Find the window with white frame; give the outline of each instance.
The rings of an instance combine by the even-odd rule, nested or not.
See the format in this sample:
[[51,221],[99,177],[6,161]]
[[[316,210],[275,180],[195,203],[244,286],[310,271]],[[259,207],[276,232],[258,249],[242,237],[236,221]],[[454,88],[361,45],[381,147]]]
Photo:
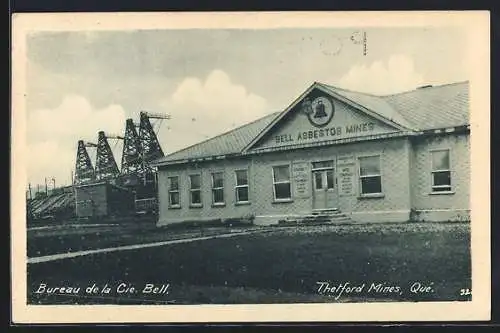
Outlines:
[[290,170],[290,165],[283,165],[279,166],[273,166],[273,185],[274,199],[278,201],[281,200],[291,200],[291,193]]
[[235,190],[236,202],[239,203],[244,203],[249,202],[249,194],[248,175],[248,171],[246,170],[237,170],[236,172],[235,170],[236,182]]
[[431,162],[432,166],[431,175],[432,178],[431,183],[432,192],[447,192],[451,191],[451,182],[450,159],[450,153],[449,149],[444,149],[442,150],[437,150],[431,151]]
[[373,156],[359,157],[359,166],[360,188],[361,195],[366,194],[378,194],[382,193],[381,179],[380,162],[380,155]]
[[219,205],[224,204],[224,183],[223,172],[214,172],[216,173],[212,173],[212,203],[215,205]]
[[170,207],[180,207],[180,203],[179,182],[179,177],[177,176],[171,176],[173,177],[168,177],[168,186],[169,203]]
[[201,177],[198,173],[198,175],[191,175],[189,176],[190,182],[190,204],[193,206],[201,206],[202,203],[201,198]]

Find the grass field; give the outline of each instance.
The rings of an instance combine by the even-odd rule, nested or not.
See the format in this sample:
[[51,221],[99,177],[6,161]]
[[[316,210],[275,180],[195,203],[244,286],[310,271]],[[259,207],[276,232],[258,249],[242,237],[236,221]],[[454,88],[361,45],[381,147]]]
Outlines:
[[53,227],[30,230],[28,232],[27,253],[28,257],[37,257],[60,253],[81,251],[144,243],[150,243],[168,240],[207,236],[230,232],[236,232],[251,229],[260,229],[257,227],[251,227],[244,225],[235,227],[223,226],[197,227],[193,226],[180,228],[179,226],[169,227],[157,227],[153,225],[128,224],[124,225],[64,225]]
[[[359,225],[275,228],[271,231],[223,239],[215,239],[136,250],[108,253],[28,265],[28,302],[38,304],[59,304],[70,303],[87,304],[104,303],[127,304],[162,304],[166,303],[187,304],[215,303],[335,302],[384,301],[428,301],[468,300],[469,296],[460,296],[460,289],[471,288],[470,229],[468,224],[447,223],[439,224],[421,223],[423,224]],[[82,287],[77,295],[53,295],[34,293],[42,283],[50,287],[61,286]],[[342,294],[318,292],[319,281],[329,282],[330,286],[347,285]],[[145,284],[168,285],[168,293],[156,294],[142,292]],[[84,288],[94,284],[100,288],[107,284],[110,289],[109,293],[86,294]],[[410,287],[417,282],[430,288],[425,292],[411,292]],[[130,293],[117,293],[116,287],[121,283],[136,290]],[[348,292],[349,287],[364,287]]]

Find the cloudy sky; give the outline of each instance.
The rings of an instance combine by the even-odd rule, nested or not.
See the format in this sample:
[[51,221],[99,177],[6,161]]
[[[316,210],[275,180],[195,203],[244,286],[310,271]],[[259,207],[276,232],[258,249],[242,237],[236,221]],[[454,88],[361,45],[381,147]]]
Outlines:
[[[284,109],[315,80],[360,91],[382,94],[411,90],[421,85],[456,82],[468,79],[462,31],[456,29],[430,28],[366,29],[366,56],[360,43],[361,29],[200,30],[161,30],[109,32],[59,32],[30,34],[28,39],[27,90],[28,143],[29,147],[28,181],[33,185],[43,183],[45,177],[55,177],[57,185],[70,184],[71,172],[74,168],[77,140],[97,141],[98,130],[122,135],[126,118],[137,120],[141,110],[170,114],[172,119],[155,124],[164,152],[169,153],[221,133],[270,113]],[[118,163],[121,157],[121,142],[110,141]]]

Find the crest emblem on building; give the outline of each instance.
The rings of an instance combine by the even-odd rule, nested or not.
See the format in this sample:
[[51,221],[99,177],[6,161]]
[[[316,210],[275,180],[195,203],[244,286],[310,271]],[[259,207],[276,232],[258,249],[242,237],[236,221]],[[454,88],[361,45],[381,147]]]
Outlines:
[[307,116],[311,124],[316,127],[322,127],[327,125],[331,120],[335,112],[333,104],[328,98],[324,97],[318,97],[311,101],[308,97],[302,102],[302,110]]

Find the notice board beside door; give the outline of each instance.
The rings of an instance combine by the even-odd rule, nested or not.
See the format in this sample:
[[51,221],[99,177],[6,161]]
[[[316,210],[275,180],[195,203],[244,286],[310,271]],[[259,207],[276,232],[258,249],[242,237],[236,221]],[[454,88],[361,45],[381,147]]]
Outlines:
[[311,178],[310,163],[303,161],[292,162],[292,171],[294,194],[294,198],[309,198],[311,194]]
[[337,161],[338,185],[338,190],[339,196],[351,196],[355,195],[355,169],[356,165],[355,160],[353,155],[349,155],[345,156],[338,156]]

